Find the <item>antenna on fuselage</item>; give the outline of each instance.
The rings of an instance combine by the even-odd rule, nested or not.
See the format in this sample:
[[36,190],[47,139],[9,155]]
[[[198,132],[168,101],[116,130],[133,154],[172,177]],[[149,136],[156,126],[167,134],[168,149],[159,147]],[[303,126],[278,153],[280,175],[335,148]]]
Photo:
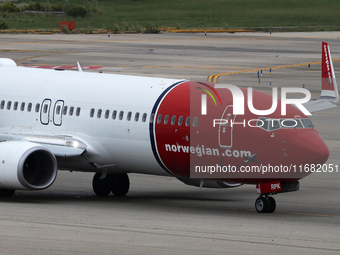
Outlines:
[[83,72],[82,68],[81,67],[79,62],[77,62],[78,70],[79,72]]

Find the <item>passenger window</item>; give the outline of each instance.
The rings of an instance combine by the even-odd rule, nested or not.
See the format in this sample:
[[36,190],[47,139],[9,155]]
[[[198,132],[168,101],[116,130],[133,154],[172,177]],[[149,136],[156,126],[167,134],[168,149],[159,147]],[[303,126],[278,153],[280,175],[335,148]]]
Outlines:
[[18,104],[17,100],[14,104],[13,109],[16,111],[18,108]]
[[106,110],[105,113],[105,119],[108,119],[109,118],[110,110]]
[[20,110],[23,111],[24,111],[25,107],[25,102],[22,102],[21,105]]
[[131,120],[132,112],[128,112],[127,116],[127,120],[130,121]]
[[112,114],[112,119],[116,119],[117,111],[115,109]]
[[170,115],[166,115],[164,118],[164,124],[168,124],[169,116]]
[[97,114],[97,118],[101,118],[102,110],[103,109],[98,109]]
[[136,111],[134,120],[137,122],[138,122],[140,113],[138,111],[137,113]]
[[63,108],[63,115],[66,115],[67,113],[68,108],[69,107],[65,106]]
[[183,116],[180,116],[178,120],[178,125],[181,126],[183,122]]
[[61,107],[59,104],[56,109],[56,115],[59,115],[61,111]]
[[154,121],[155,115],[153,112],[150,116],[150,123],[153,123]]
[[80,116],[80,114],[81,108],[79,107],[77,107],[76,112],[76,116]]
[[157,118],[157,124],[160,124],[162,119],[162,115],[160,113]]
[[198,118],[196,116],[193,121],[193,127],[196,127],[198,122]]
[[74,111],[74,107],[72,105],[69,110],[69,115],[72,116]]
[[7,110],[10,110],[11,108],[11,101],[8,101],[7,106]]
[[38,102],[35,107],[35,112],[39,112],[40,108],[40,104]]
[[174,114],[171,119],[171,125],[174,125],[176,121],[176,117]]
[[43,111],[43,113],[47,113],[48,109],[48,104],[44,104]]
[[4,109],[5,103],[4,99],[3,101],[2,99],[0,106],[1,109]]
[[94,116],[95,109],[93,107],[90,111],[90,117],[93,118]]
[[142,122],[146,122],[147,117],[147,113],[144,113],[142,117]]
[[120,111],[119,116],[119,120],[122,120],[124,116],[124,111]]
[[190,124],[190,117],[187,117],[186,119],[185,126],[189,126]]
[[29,103],[27,109],[28,112],[31,112],[32,108],[32,103]]

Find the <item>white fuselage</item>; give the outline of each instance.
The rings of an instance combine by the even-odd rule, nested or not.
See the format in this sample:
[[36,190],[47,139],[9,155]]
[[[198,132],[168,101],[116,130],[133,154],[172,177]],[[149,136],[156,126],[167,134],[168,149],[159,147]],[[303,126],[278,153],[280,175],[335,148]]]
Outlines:
[[[159,96],[167,87],[182,80],[154,78],[79,72],[36,69],[21,67],[0,67],[1,86],[0,109],[0,132],[23,135],[70,136],[83,142],[87,145],[86,151],[81,158],[86,160],[81,160],[77,157],[65,158],[58,158],[58,163],[62,169],[81,171],[110,171],[137,172],[153,174],[167,174],[159,165],[155,159],[151,150],[149,128],[151,110]],[[95,163],[95,167],[87,162]]]

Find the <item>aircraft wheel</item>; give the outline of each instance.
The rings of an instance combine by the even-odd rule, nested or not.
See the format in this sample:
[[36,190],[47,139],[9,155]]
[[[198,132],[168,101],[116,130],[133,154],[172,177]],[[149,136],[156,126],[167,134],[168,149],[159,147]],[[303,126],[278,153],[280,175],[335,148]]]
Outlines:
[[268,208],[267,213],[273,213],[275,211],[276,207],[276,202],[274,198],[272,197],[268,197]]
[[117,196],[124,196],[128,193],[130,185],[130,183],[128,175],[125,173],[121,173],[113,175],[113,179],[111,189],[112,193]]
[[111,190],[111,183],[112,177],[110,174],[106,174],[106,175],[103,179],[102,176],[103,173],[96,173],[93,178],[92,184],[93,188],[93,192],[94,191],[96,195],[101,196],[107,196],[110,194]]
[[0,189],[0,197],[12,197],[14,195],[15,191],[16,190],[10,189]]
[[255,208],[257,212],[262,213],[263,213],[267,212],[269,203],[268,202],[266,199],[267,198],[262,197],[258,197],[256,200],[255,204]]

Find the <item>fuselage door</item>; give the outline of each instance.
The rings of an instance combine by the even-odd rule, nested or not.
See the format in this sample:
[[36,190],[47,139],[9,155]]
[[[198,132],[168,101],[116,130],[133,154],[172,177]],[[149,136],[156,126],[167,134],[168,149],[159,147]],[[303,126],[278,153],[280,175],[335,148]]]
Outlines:
[[218,138],[219,142],[219,146],[222,148],[232,148],[233,142],[233,127],[230,123],[235,121],[236,115],[233,115],[233,107],[234,106],[230,105],[225,108],[221,118],[222,120],[226,120],[226,123],[222,124],[219,125]]
[[54,106],[53,117],[53,121],[54,125],[59,126],[63,125],[62,124],[62,117],[64,102],[63,100],[60,100],[56,101],[56,102]]
[[50,118],[50,114],[51,100],[49,99],[44,99],[41,106],[40,113],[40,120],[43,125],[48,125],[49,123]]

